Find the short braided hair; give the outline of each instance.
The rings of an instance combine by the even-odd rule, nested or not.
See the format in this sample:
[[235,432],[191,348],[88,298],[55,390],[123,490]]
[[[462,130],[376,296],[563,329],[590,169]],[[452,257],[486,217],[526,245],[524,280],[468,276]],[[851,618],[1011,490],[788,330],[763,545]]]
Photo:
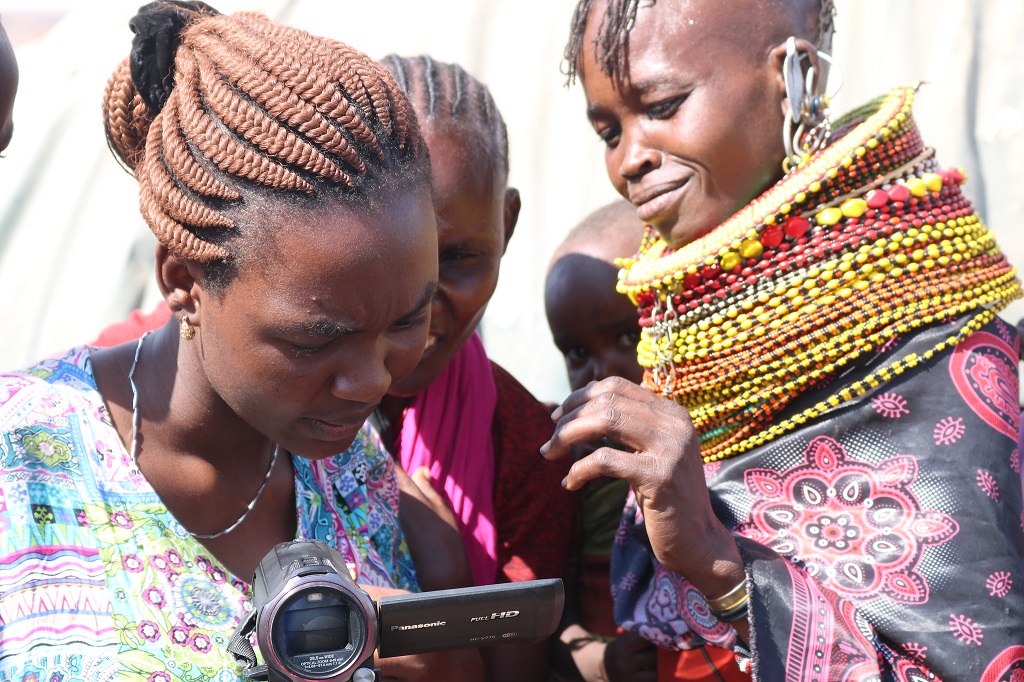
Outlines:
[[237,254],[233,247],[236,224],[227,214],[255,190],[310,197],[360,197],[384,181],[422,172],[428,178],[429,165],[413,108],[388,72],[367,56],[342,43],[283,26],[258,13],[220,14],[202,2],[169,2],[164,0],[144,6],[130,24],[136,35],[131,56],[116,68],[104,92],[103,113],[109,146],[140,182],[140,213],[163,245],[177,257],[211,265],[230,263]]
[[507,178],[509,160],[507,127],[488,87],[457,64],[437,61],[428,55],[402,57],[393,54],[382,58],[381,63],[394,77],[402,89],[408,94],[416,109],[418,117],[424,127],[434,122],[465,126],[481,135],[482,139],[493,146],[490,156],[498,162],[496,169]]
[[[635,24],[637,12],[640,8],[653,6],[657,0],[607,0],[596,39],[593,46],[595,59],[603,72],[613,78],[619,76],[625,68],[626,50],[628,46],[629,35]],[[585,48],[584,39],[586,28],[595,0],[578,0],[571,20],[570,35],[563,56],[563,69],[567,76],[568,83],[572,84],[578,76],[578,64]],[[813,3],[817,11],[815,43],[819,50],[830,52],[834,30],[835,9],[833,0],[806,0]]]

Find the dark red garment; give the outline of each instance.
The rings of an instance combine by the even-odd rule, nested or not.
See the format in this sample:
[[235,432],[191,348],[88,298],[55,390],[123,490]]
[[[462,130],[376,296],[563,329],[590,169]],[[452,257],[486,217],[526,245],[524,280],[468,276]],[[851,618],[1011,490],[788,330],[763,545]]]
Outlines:
[[552,436],[554,425],[550,418],[550,411],[504,369],[491,362],[499,396],[492,428],[496,461],[495,474],[495,517],[498,539],[499,582],[512,582],[562,576],[571,544],[576,503],[571,495],[560,486],[572,463],[569,457],[550,462],[539,455],[539,447]]
[[160,301],[148,315],[139,309],[133,310],[125,320],[111,325],[102,330],[98,338],[88,345],[94,347],[110,347],[138,339],[145,333],[159,328],[165,325],[171,317],[171,310],[164,301]]

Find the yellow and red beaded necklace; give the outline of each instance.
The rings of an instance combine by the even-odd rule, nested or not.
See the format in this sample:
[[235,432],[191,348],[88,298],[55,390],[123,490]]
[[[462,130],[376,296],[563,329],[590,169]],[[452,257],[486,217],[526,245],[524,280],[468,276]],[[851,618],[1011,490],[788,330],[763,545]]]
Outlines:
[[[1022,292],[1015,272],[959,187],[967,180],[959,168],[940,169],[930,149],[925,148],[910,113],[916,87],[897,89],[839,120],[834,127],[850,131],[802,163],[770,189],[705,237],[674,251],[649,228],[636,258],[624,260],[618,288],[638,306],[642,330],[638,353],[648,388],[676,400],[689,410],[701,439],[704,461],[719,460],[745,452],[863,394],[968,337]],[[822,384],[859,357],[912,330],[970,312],[977,313],[959,331],[924,354],[907,354],[783,421],[774,418],[799,395]]]

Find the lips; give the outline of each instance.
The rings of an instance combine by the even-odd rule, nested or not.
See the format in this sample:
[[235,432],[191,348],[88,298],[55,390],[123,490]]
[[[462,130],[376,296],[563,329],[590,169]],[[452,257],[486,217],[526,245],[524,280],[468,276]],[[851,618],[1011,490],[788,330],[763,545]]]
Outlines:
[[633,186],[629,186],[629,200],[636,207],[638,217],[645,222],[655,222],[657,218],[671,212],[678,204],[689,183],[689,177],[677,181],[661,183],[652,187],[634,190]]
[[354,437],[372,412],[372,408],[359,415],[352,417],[347,416],[327,419],[308,417],[304,419],[314,439],[330,442],[343,441]]

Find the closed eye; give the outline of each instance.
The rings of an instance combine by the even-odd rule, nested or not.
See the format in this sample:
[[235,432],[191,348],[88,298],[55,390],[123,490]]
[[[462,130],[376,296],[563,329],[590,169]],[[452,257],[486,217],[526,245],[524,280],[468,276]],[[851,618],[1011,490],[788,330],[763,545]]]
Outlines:
[[300,358],[309,357],[328,348],[334,340],[332,340],[322,344],[314,345],[305,345],[293,343],[291,344],[295,357]]
[[469,250],[463,245],[456,245],[454,246],[442,248],[439,254],[439,259],[440,263],[447,263],[459,261],[464,261],[472,258],[478,255],[474,252]]
[[605,144],[607,147],[614,147],[618,142],[621,134],[621,130],[619,126],[610,126],[602,128],[595,128],[595,131]]
[[666,119],[672,117],[687,98],[687,95],[681,95],[657,102],[647,108],[647,117],[654,119]]

